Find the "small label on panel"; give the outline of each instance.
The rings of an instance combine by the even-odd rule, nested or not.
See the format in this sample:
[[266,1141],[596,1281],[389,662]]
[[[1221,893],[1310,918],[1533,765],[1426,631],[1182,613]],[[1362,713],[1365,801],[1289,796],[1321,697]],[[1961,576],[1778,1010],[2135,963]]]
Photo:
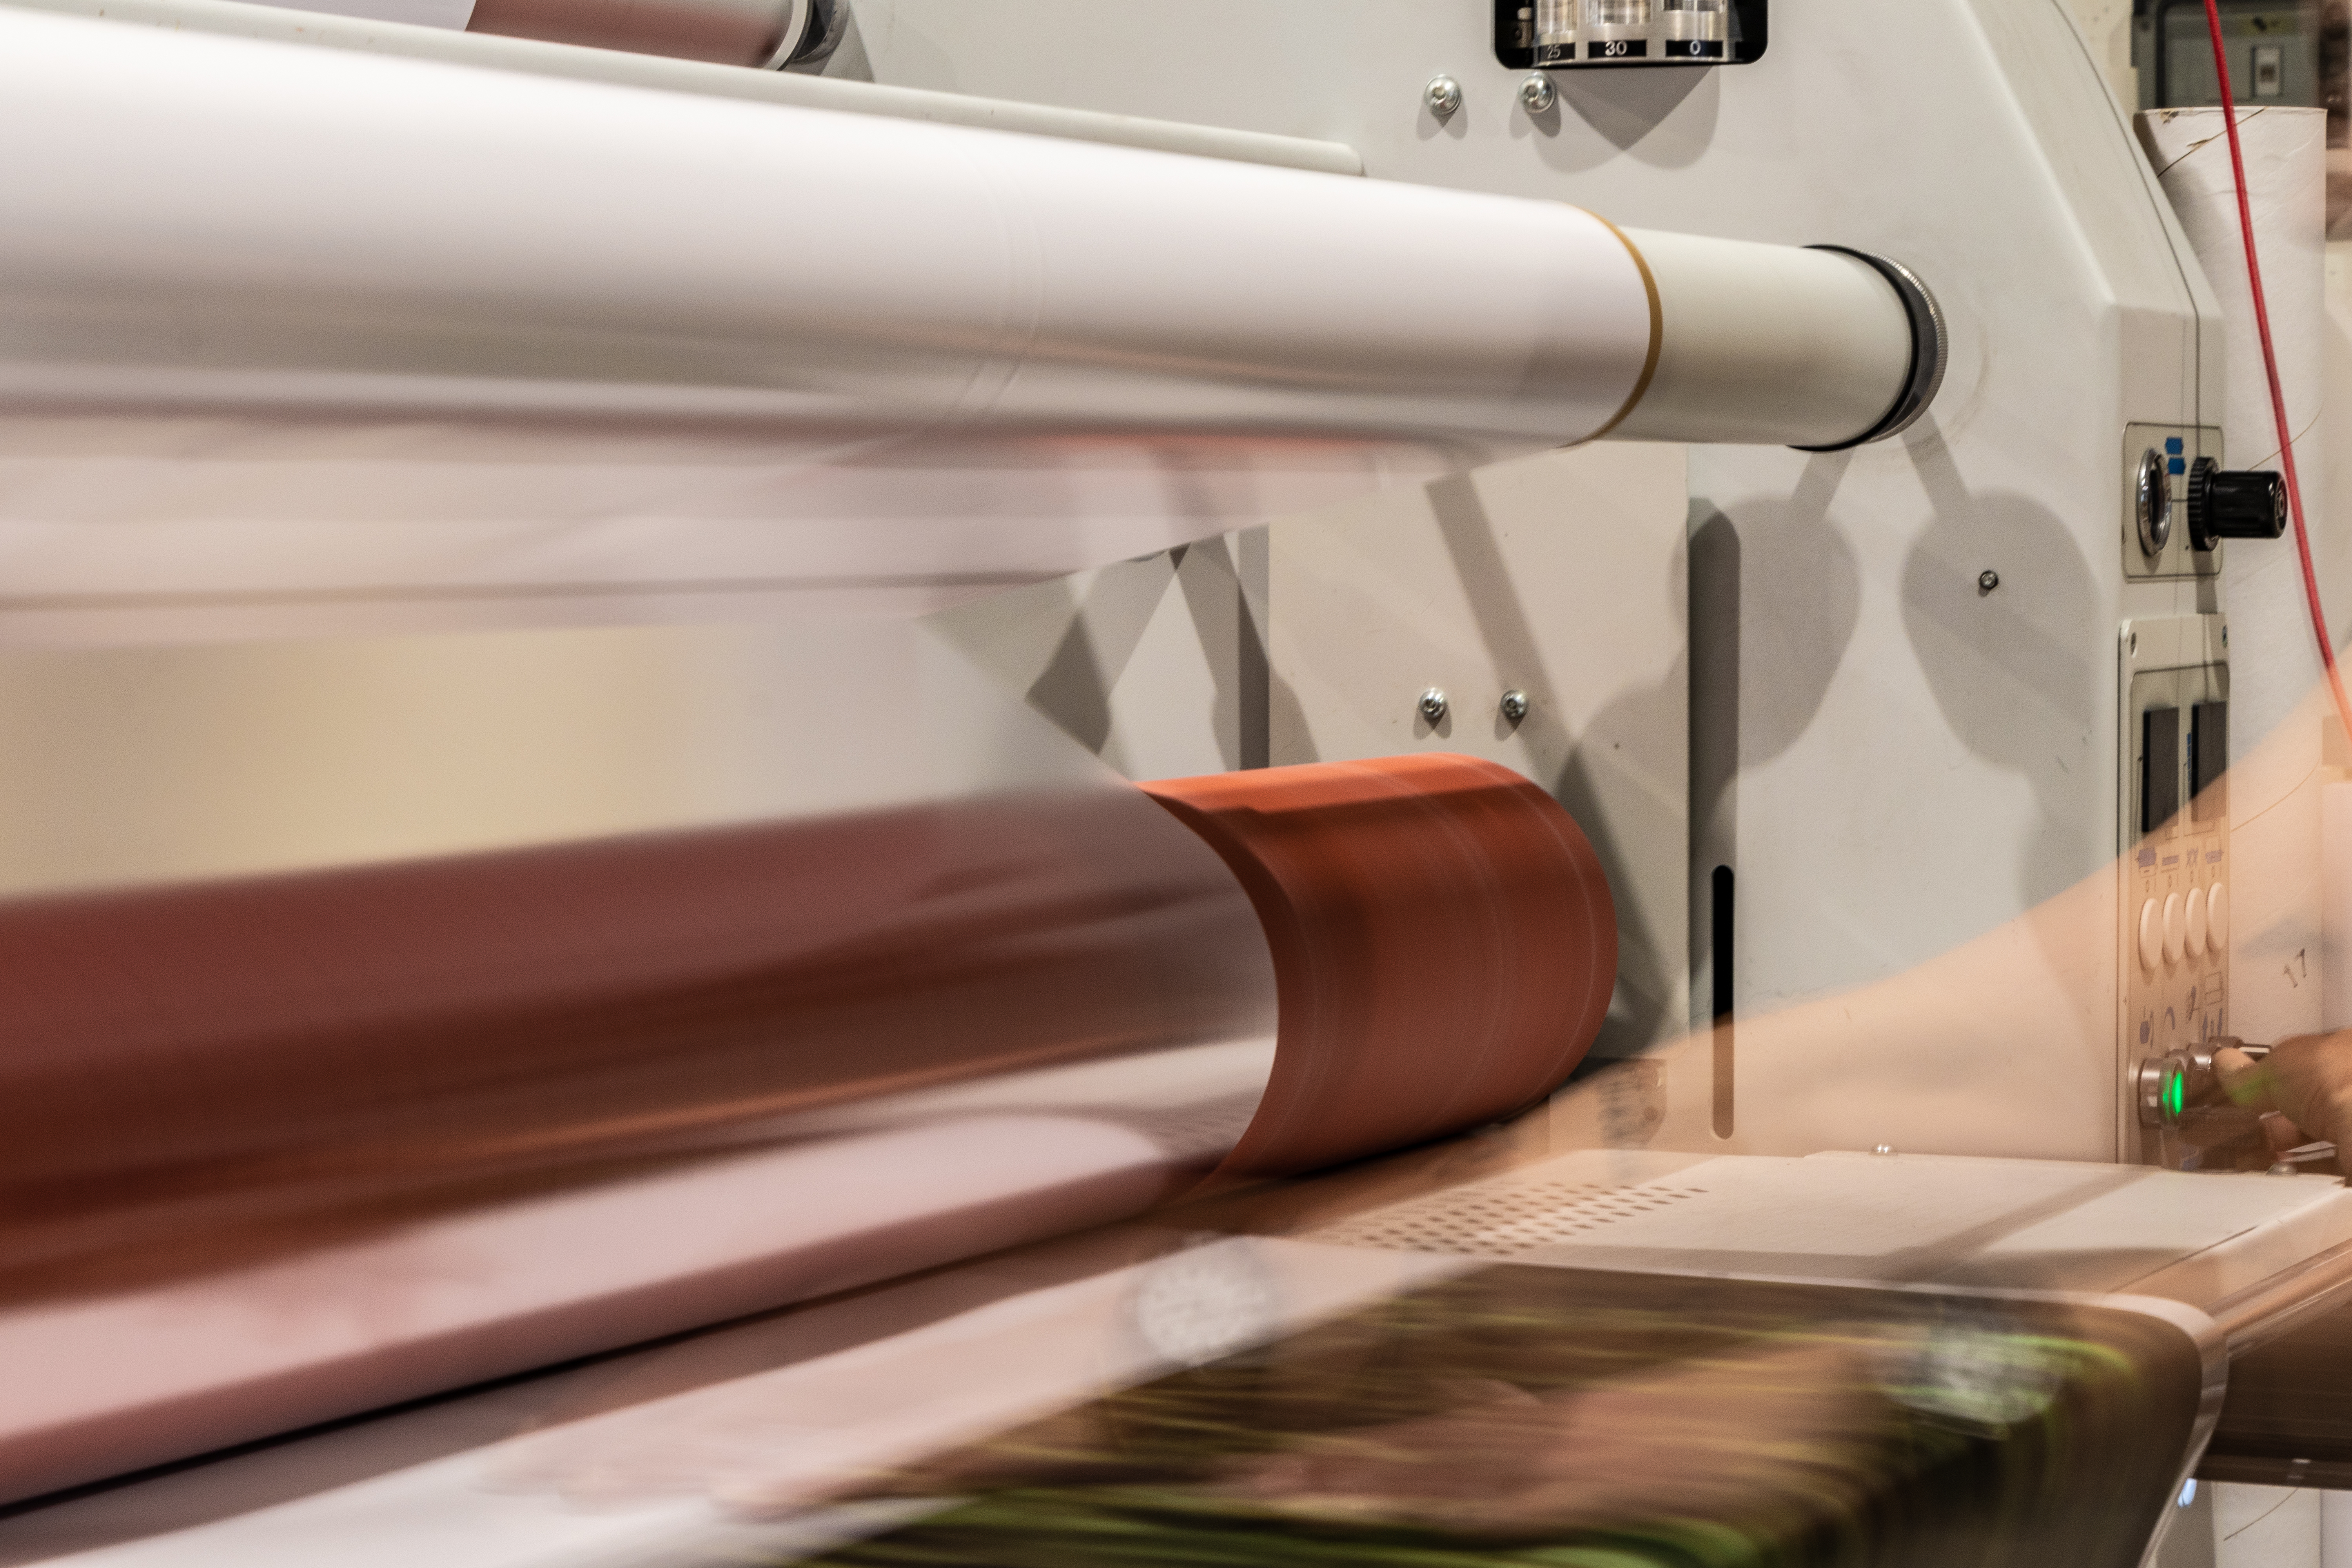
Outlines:
[[1630,39],[1592,40],[1586,45],[1586,59],[1623,59],[1646,58],[1648,49],[1647,40]]
[[1533,63],[1537,67],[1560,66],[1572,63],[1574,59],[1574,44],[1562,45],[1545,45],[1535,47]]
[[1721,40],[1681,39],[1670,39],[1664,42],[1662,55],[1666,58],[1698,59],[1722,59],[1725,55],[1726,44]]

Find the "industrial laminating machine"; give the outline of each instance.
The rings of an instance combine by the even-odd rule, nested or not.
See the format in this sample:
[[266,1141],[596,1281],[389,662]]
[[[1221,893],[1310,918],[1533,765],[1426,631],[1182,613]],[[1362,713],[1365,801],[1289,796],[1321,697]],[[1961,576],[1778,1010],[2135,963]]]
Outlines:
[[[707,1563],[2233,1563],[2207,1481],[2352,1489],[2352,1202],[2327,1146],[2288,1150],[2213,1089],[2215,1051],[2352,1023],[2352,958],[2331,969],[2322,793],[2345,766],[2282,533],[2286,493],[2213,125],[2137,95],[2060,0],[353,0],[332,14],[213,0],[13,0],[0,11],[0,1563],[687,1568]],[[2248,188],[2313,514],[2326,495],[2318,110],[2250,120]]]

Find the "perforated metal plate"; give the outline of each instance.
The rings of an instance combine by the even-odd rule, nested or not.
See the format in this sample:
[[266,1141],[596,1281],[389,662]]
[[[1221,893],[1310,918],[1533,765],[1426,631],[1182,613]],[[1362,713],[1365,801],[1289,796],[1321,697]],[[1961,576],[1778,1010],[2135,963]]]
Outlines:
[[1617,1186],[1580,1181],[1476,1183],[1375,1211],[1315,1233],[1304,1239],[1333,1244],[1408,1251],[1491,1257],[1507,1257],[1577,1239],[1604,1226],[1704,1194],[1705,1189],[1660,1181]]

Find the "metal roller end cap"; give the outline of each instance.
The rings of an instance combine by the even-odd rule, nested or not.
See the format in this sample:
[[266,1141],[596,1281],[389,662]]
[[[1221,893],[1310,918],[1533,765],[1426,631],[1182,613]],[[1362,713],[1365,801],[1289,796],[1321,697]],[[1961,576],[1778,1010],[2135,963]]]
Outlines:
[[2142,553],[2152,559],[2159,555],[2169,541],[2172,524],[2172,505],[2165,457],[2152,447],[2144,452],[2137,471],[2134,498],[2134,514]]
[[1897,296],[1908,320],[1912,339],[1910,361],[1905,380],[1894,402],[1876,423],[1852,439],[1827,446],[1795,447],[1804,451],[1839,451],[1893,437],[1906,429],[1925,414],[1941,388],[1948,364],[1950,352],[1949,331],[1942,306],[1924,281],[1909,268],[1885,256],[1841,245],[1823,244],[1807,247],[1852,257],[1877,271]]

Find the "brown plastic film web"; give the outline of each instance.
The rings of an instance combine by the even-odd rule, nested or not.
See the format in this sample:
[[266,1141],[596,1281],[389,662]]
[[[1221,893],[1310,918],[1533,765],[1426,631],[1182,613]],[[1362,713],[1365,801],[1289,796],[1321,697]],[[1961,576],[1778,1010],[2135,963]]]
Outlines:
[[[1282,1174],[1373,1154],[1507,1115],[1556,1086],[1592,1041],[1616,959],[1610,898],[1591,847],[1554,802],[1498,766],[1431,755],[1129,787],[1016,792],[860,813],[289,875],[21,900],[0,908],[0,1502],[1128,1217],[1196,1187],[1221,1153],[1226,1178]],[[1202,1107],[1155,1097],[1206,1060],[1263,1098],[1176,1149],[1162,1123]],[[1012,1097],[992,1111],[923,1109],[904,1096],[961,1086]],[[1085,1068],[1085,1102],[1034,1100],[1045,1078]],[[1269,1079],[1260,1048],[1271,1012],[1280,1022]],[[593,1256],[561,1243],[593,1220]]]
[[1614,904],[1595,851],[1570,816],[1538,787],[1503,766],[1466,756],[1432,753],[1150,783],[1145,789],[1211,844],[1240,879],[1260,917],[1274,959],[1279,1001],[1278,1047],[1271,1079],[1256,1116],[1222,1169],[1230,1177],[1270,1176],[1326,1166],[1414,1143],[1510,1114],[1559,1086],[1591,1047],[1606,1013],[1617,963]]

